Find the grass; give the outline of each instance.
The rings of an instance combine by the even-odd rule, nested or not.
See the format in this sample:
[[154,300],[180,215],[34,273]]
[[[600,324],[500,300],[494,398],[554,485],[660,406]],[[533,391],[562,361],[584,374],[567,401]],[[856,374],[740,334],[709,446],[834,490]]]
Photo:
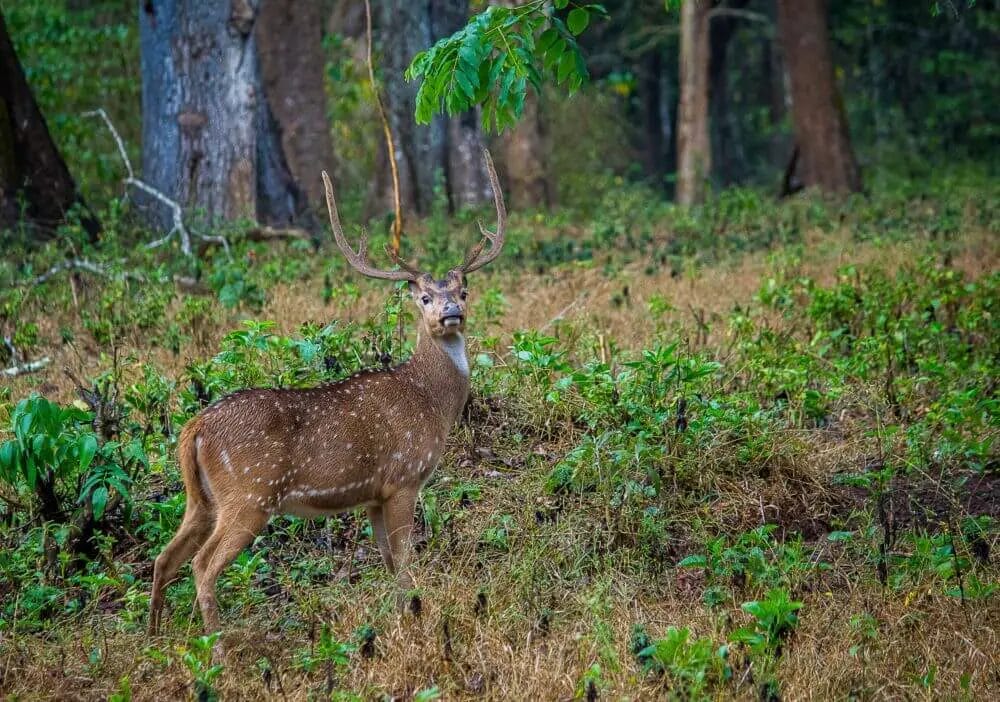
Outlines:
[[[944,200],[881,199],[842,207],[808,198],[777,206],[732,198],[694,215],[647,207],[638,215],[624,202],[582,227],[567,216],[515,218],[507,259],[471,281],[474,398],[420,504],[416,577],[422,607],[419,616],[396,616],[390,579],[358,513],[314,522],[281,518],[224,574],[220,587],[228,655],[221,670],[211,669],[188,573],[170,589],[164,636],[151,640],[144,635],[151,558],[171,535],[182,511],[171,435],[197,406],[194,375],[218,393],[251,381],[307,385],[377,361],[372,349],[405,355],[394,336],[397,309],[391,288],[351,278],[329,250],[320,259],[296,248],[237,246],[237,262],[205,266],[217,294],[199,298],[88,278],[7,300],[8,317],[33,355],[53,358],[49,371],[13,379],[6,391],[9,404],[36,391],[65,405],[75,398],[74,383],[58,371],[66,365],[80,378],[116,375],[129,436],[141,437],[150,465],[132,488],[132,506],[114,510],[82,568],[46,559],[59,529],[41,529],[34,513],[5,507],[0,664],[0,689],[14,697],[171,698],[195,695],[418,699],[874,698],[985,699],[998,694],[996,524],[1000,502],[996,457],[997,240],[991,197]],[[434,261],[455,255],[451,224],[430,222],[426,248]],[[138,254],[125,265],[169,274],[171,265]],[[7,486],[4,496],[30,503],[31,493]],[[329,320],[355,324],[318,332]],[[271,339],[261,351],[246,334]],[[246,323],[274,319],[273,329]],[[102,252],[114,260],[114,240]]]

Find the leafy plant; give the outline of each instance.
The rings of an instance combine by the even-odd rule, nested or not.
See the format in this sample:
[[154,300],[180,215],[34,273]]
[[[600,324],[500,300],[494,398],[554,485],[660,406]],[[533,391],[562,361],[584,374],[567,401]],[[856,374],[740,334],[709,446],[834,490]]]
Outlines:
[[587,76],[587,70],[575,38],[587,28],[592,15],[605,16],[604,8],[598,4],[574,5],[564,20],[555,12],[569,6],[568,0],[557,0],[552,3],[535,0],[515,7],[491,6],[472,17],[464,28],[416,55],[404,74],[407,80],[423,79],[416,97],[415,117],[418,123],[428,124],[436,113],[444,111],[450,116],[478,105],[482,107],[482,124],[487,129],[494,125],[498,132],[515,124],[523,111],[528,85],[540,92],[544,75],[559,84],[565,84],[571,93],[578,90]]
[[651,642],[636,654],[643,663],[643,671],[665,676],[664,682],[679,699],[701,699],[707,697],[706,692],[710,685],[730,678],[732,674],[727,662],[728,646],[717,647],[709,637],[692,638],[688,628],[679,628],[670,626],[664,637]]
[[769,591],[765,599],[743,603],[742,609],[753,617],[754,621],[751,626],[738,628],[731,636],[732,641],[746,644],[753,654],[769,656],[780,656],[782,643],[798,624],[799,620],[796,612],[804,605],[800,602],[791,600],[787,592],[779,587]]
[[193,638],[189,641],[188,648],[181,648],[180,652],[182,661],[191,676],[196,699],[202,702],[216,702],[220,696],[213,685],[224,669],[223,664],[212,664],[213,650],[221,635],[217,632],[212,634]]

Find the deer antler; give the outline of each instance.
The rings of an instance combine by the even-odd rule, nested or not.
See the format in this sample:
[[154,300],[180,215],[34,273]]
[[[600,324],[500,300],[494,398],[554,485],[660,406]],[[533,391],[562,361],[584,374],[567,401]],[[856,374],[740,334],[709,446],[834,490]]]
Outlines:
[[[465,274],[479,269],[491,262],[498,257],[504,244],[507,213],[498,177],[489,151],[485,147],[483,151],[486,166],[494,196],[497,213],[497,226],[495,232],[488,231],[479,221],[479,227],[483,237],[479,242],[470,249],[460,269]],[[483,251],[488,242],[490,246],[488,250]]]
[[367,233],[363,231],[356,252],[348,243],[344,234],[336,204],[332,184],[327,174],[324,170],[322,174],[331,226],[336,243],[352,267],[359,272],[367,276],[380,279],[414,281],[423,274],[418,269],[402,260],[399,255],[387,247],[386,250],[393,262],[399,266],[401,270],[384,270],[376,268],[368,261],[367,250]]

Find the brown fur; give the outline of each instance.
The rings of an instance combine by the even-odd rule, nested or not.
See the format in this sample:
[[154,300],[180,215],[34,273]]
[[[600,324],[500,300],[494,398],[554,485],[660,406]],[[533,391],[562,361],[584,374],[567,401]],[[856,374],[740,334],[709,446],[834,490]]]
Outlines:
[[208,631],[219,629],[214,590],[217,576],[259,532],[273,514],[285,513],[306,517],[323,516],[365,505],[384,559],[404,591],[413,585],[405,569],[409,559],[409,539],[417,494],[439,460],[447,436],[468,397],[469,382],[446,349],[457,348],[464,357],[464,341],[459,330],[443,327],[440,315],[444,305],[459,305],[464,318],[464,301],[456,301],[455,277],[444,281],[422,280],[414,286],[414,295],[424,312],[423,330],[413,357],[398,367],[383,371],[365,371],[338,383],[310,389],[256,389],[237,392],[208,407],[185,426],[179,441],[179,458],[187,496],[186,516],[176,536],[155,561],[149,629],[157,631],[165,586],[192,555],[199,602]]
[[448,434],[469,396],[469,370],[463,333],[467,314],[465,274],[497,258],[503,243],[506,214],[494,167],[487,152],[486,161],[495,194],[498,217],[497,233],[482,229],[484,239],[470,251],[463,264],[438,281],[391,255],[401,270],[380,271],[369,263],[364,237],[355,252],[344,237],[328,176],[323,175],[334,238],[353,268],[370,277],[408,281],[413,299],[420,311],[420,334],[415,354],[408,362],[388,371],[366,371],[344,381],[312,389],[259,389],[237,392],[208,407],[184,427],[179,442],[179,459],[187,496],[186,514],[176,535],[155,560],[148,629],[155,635],[159,628],[164,589],[191,556],[197,594],[206,631],[220,630],[215,589],[218,576],[264,527],[273,514],[292,514],[305,517],[324,516],[364,505],[387,569],[395,573],[401,593],[413,587],[409,572],[410,538],[418,492],[439,461]]

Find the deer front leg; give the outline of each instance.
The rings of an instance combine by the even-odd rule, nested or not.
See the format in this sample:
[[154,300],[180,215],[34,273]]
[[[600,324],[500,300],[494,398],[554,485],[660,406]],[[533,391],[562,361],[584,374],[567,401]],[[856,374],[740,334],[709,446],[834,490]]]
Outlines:
[[410,558],[412,548],[411,539],[416,502],[418,492],[416,488],[407,488],[396,493],[381,507],[392,561],[394,565],[397,579],[398,595],[397,603],[401,610],[405,608],[408,592],[413,589],[414,581],[409,572]]
[[386,528],[383,509],[381,505],[371,505],[367,507],[367,515],[371,524],[374,537],[387,568],[391,574],[396,572]]

